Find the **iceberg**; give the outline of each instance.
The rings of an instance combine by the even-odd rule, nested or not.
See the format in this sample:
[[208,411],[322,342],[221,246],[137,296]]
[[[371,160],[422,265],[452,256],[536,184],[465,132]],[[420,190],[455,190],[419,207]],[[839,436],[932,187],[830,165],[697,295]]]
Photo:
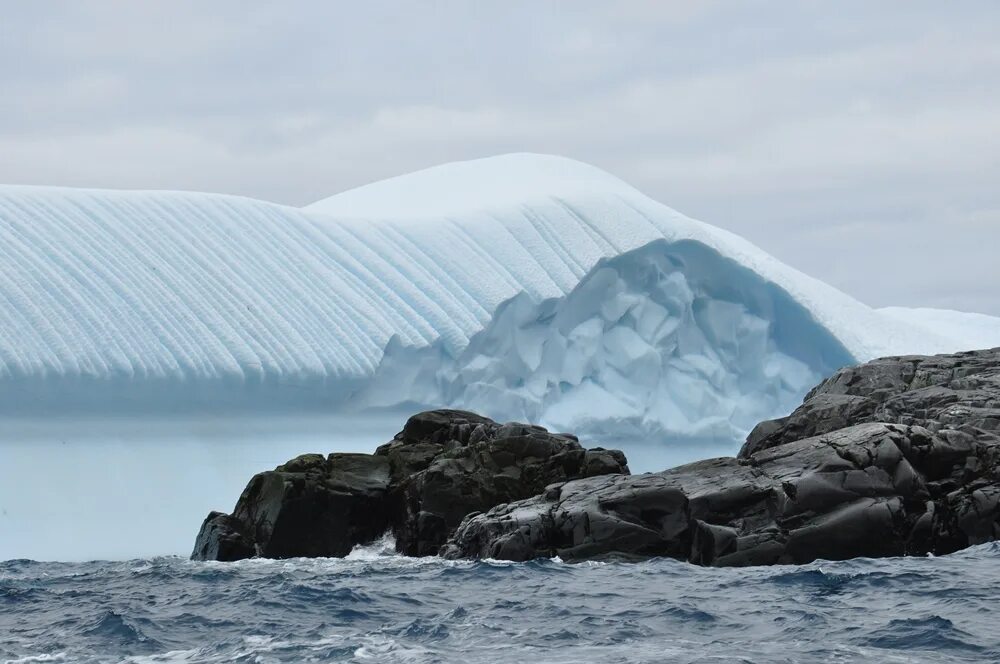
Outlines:
[[354,401],[363,407],[391,406],[408,397],[419,403],[438,403],[501,412],[514,419],[528,419],[552,428],[608,437],[645,437],[668,432],[675,438],[738,440],[760,420],[760,414],[792,409],[812,386],[853,358],[840,341],[813,320],[809,310],[752,271],[697,242],[659,240],[598,263],[568,295],[538,302],[522,294],[502,304],[486,327],[455,358],[440,344],[416,348],[390,342],[376,375]]
[[788,411],[818,379],[844,364],[889,354],[946,352],[1000,343],[1000,327],[983,316],[978,325],[937,325],[933,316],[876,310],[783,264],[733,233],[685,217],[598,168],[552,155],[514,154],[445,165],[361,187],[299,208],[232,196],[162,191],[106,191],[24,186],[0,186],[0,411],[21,414],[89,413],[292,412],[396,407],[411,404],[473,408],[495,419],[530,419],[568,430],[737,438],[756,422]]

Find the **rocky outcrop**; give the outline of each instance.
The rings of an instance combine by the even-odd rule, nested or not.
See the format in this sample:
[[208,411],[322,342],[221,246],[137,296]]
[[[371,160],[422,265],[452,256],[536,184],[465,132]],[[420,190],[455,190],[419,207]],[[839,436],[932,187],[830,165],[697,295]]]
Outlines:
[[251,557],[285,558],[299,556],[345,556],[357,542],[371,541],[382,535],[390,525],[390,511],[386,499],[389,488],[390,464],[386,457],[361,454],[332,454],[327,457],[317,454],[305,454],[270,471],[257,474],[250,481],[237,502],[232,515],[212,513],[207,517],[197,538],[192,558],[207,560],[236,560]]
[[520,560],[557,555],[569,561],[603,557],[669,556],[708,566],[789,563],[868,556],[943,554],[1000,537],[1000,349],[941,356],[888,358],[839,371],[812,391],[790,416],[758,424],[737,457],[705,460],[659,473],[630,476],[621,452],[582,448],[575,437],[521,424],[502,424],[462,411],[431,411],[411,417],[400,434],[372,454],[303,455],[251,480],[231,515],[212,512],[204,522],[192,557],[228,561],[247,557],[340,556],[391,529],[404,554]]
[[880,359],[858,366],[843,368],[808,393],[802,405],[787,417],[759,423],[750,434],[739,456],[746,457],[757,451],[856,424],[878,422],[921,426],[933,432],[948,430],[963,431],[976,438],[989,438],[1000,429],[1000,348],[947,355],[893,357]]
[[607,475],[555,484],[533,498],[512,502],[466,518],[442,552],[447,557],[486,557],[515,560],[558,555],[567,561],[607,556],[669,556],[707,565],[737,565],[789,563],[868,556],[941,554],[1000,538],[1000,416],[1000,353],[1000,349],[943,356],[888,358],[840,371],[811,392],[801,407],[787,417],[757,425],[737,458],[710,459],[652,475]]
[[503,424],[463,411],[437,410],[413,415],[395,438],[371,454],[307,454],[253,477],[240,497],[231,516],[214,512],[206,518],[198,535],[191,558],[205,560],[236,560],[250,557],[345,556],[355,545],[372,541],[388,530],[395,532],[398,550],[409,555],[435,555],[466,514],[538,494],[549,484],[609,473],[629,473],[623,453],[602,449],[584,450],[574,436],[550,433],[541,427],[518,424]]

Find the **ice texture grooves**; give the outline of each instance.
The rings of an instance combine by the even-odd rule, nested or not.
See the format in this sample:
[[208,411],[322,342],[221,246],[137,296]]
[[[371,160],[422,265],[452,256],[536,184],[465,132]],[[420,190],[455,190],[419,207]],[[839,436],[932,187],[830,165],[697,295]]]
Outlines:
[[934,352],[961,349],[962,340],[938,335],[882,315],[840,292],[783,265],[735,235],[680,215],[600,170],[564,158],[520,154],[448,165],[356,189],[301,209],[230,196],[168,192],[122,192],[15,186],[0,187],[0,400],[3,408],[181,408],[198,405],[321,407],[343,399],[376,371],[389,338],[404,346],[438,345],[456,357],[504,301],[519,295],[538,301],[567,295],[599,260],[660,240],[697,242],[781,288],[858,360],[894,352]]

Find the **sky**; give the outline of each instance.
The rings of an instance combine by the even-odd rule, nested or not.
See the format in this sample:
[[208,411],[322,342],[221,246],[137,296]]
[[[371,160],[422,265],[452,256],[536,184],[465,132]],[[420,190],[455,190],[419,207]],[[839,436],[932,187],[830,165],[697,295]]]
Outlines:
[[520,151],[560,154],[599,166],[685,214],[741,234],[782,260],[871,304],[939,307],[1000,314],[1000,1],[755,1],[628,1],[366,2],[212,0],[141,3],[128,0],[0,1],[0,183],[223,192],[299,206],[364,183],[449,161]]

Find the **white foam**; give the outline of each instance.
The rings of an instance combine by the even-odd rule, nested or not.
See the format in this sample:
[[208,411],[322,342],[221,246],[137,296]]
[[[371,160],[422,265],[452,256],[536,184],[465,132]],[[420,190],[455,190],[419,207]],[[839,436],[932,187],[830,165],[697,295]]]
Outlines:
[[396,552],[396,541],[392,531],[388,531],[378,539],[372,542],[365,544],[360,544],[355,546],[344,559],[351,561],[377,561],[389,557],[395,557],[401,555]]

